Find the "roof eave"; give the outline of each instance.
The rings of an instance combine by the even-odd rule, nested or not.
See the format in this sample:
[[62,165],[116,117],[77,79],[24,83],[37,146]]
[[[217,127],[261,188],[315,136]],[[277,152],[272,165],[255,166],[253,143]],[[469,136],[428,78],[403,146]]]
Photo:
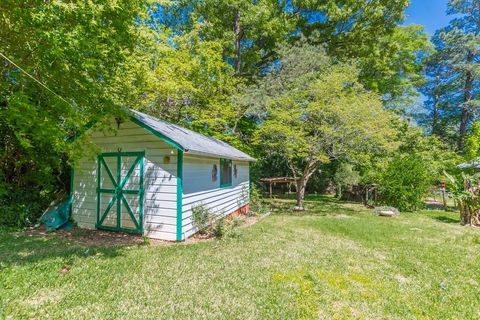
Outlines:
[[185,153],[188,154],[203,156],[205,157],[218,158],[233,160],[238,161],[253,162],[258,161],[254,158],[250,157],[235,157],[226,155],[218,154],[211,153],[194,150],[184,150]]

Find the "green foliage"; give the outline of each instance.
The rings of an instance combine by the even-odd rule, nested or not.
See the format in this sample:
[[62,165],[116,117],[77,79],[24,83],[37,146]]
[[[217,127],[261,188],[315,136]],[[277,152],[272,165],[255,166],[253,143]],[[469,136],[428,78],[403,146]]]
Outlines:
[[298,191],[300,207],[303,200],[302,193],[308,180],[321,164],[334,160],[348,159],[359,152],[381,153],[396,147],[391,142],[395,134],[392,124],[395,118],[390,112],[385,111],[377,94],[366,90],[358,81],[358,69],[354,66],[346,64],[336,64],[316,47],[301,42],[298,46],[282,49],[282,66],[278,70],[274,70],[255,88],[247,93],[251,95],[263,97],[263,99],[250,99],[256,102],[251,109],[266,116],[256,135],[255,142],[263,148],[266,155],[279,155],[285,159],[292,174],[300,179]]
[[466,143],[466,147],[465,154],[467,159],[469,160],[473,160],[479,157],[480,155],[480,122],[476,121],[472,126],[471,132],[470,133],[467,138]]
[[[35,223],[43,208],[60,192],[69,188],[68,164],[82,154],[84,147],[77,143],[71,144],[66,141],[78,128],[106,113],[118,114],[124,105],[134,105],[137,98],[135,74],[137,70],[133,53],[139,41],[137,19],[142,17],[146,10],[145,1],[115,0],[98,2],[86,1],[66,2],[56,1],[6,1],[0,2],[0,51],[54,92],[48,90],[22,72],[13,64],[0,57],[0,184],[0,205],[10,218],[1,222],[18,227]],[[12,219],[15,209],[18,219]]]
[[428,85],[426,92],[429,97],[428,104],[430,111],[430,121],[435,133],[445,139],[456,140],[458,152],[465,152],[465,139],[472,123],[476,119],[475,115],[480,105],[479,93],[480,67],[478,60],[480,56],[480,19],[480,0],[453,0],[448,2],[447,10],[448,14],[454,15],[448,26],[437,31],[432,39],[437,51],[431,60],[431,66],[427,69]]
[[460,221],[462,225],[480,226],[480,173],[468,174],[462,173],[455,176],[444,172],[449,182],[448,186],[450,191],[451,191],[458,207],[460,214]]
[[389,206],[393,206],[402,211],[413,211],[422,207],[422,199],[426,194],[433,181],[431,173],[422,158],[414,154],[409,155],[398,155],[390,162],[380,179],[380,190],[382,201]]
[[342,162],[338,167],[336,171],[334,176],[334,180],[337,185],[337,190],[339,198],[342,196],[342,189],[347,186],[352,185],[357,185],[360,181],[360,175],[358,171],[355,171],[353,165],[348,163]]
[[218,215],[214,213],[203,204],[200,203],[192,208],[192,218],[194,226],[196,227],[199,233],[205,236],[210,237],[214,237],[218,239],[226,237],[238,237],[239,235],[237,228],[243,223],[244,219],[243,217],[226,218],[222,218]]
[[192,207],[192,220],[194,225],[197,229],[199,233],[207,233],[208,228],[211,226],[213,217],[211,212],[210,211],[205,205],[201,204],[197,205]]

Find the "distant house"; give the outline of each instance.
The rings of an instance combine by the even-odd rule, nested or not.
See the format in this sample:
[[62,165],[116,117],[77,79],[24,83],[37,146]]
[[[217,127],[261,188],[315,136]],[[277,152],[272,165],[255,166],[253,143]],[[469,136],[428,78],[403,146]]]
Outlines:
[[92,137],[93,141],[101,150],[96,159],[83,158],[72,172],[72,217],[80,227],[123,231],[139,233],[152,238],[181,241],[197,232],[192,220],[192,206],[204,205],[220,216],[248,210],[249,194],[249,164],[254,158],[221,141],[133,110],[130,119],[120,124],[116,133],[109,133],[93,128]]

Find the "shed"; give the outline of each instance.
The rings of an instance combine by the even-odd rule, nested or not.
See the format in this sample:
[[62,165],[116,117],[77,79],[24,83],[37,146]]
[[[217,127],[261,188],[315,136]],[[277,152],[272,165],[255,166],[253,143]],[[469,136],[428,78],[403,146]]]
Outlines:
[[221,140],[205,136],[180,126],[166,122],[140,112],[132,110],[129,119],[119,124],[118,130],[109,133],[95,128],[91,129],[93,143],[99,147],[100,152],[96,158],[83,157],[72,171],[72,217],[80,227],[139,233],[151,238],[178,241],[184,240],[196,233],[192,218],[192,208],[201,205],[208,208],[219,217],[248,210],[249,196],[249,164],[253,158]]

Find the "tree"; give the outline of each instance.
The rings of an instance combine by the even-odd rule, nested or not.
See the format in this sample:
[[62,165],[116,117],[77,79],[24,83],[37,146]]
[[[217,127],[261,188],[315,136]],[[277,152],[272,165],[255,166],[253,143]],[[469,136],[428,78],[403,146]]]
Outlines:
[[[7,1],[0,1],[0,51],[4,56],[0,57],[0,209],[0,217],[13,217],[8,224],[34,223],[42,207],[49,203],[56,192],[67,189],[68,182],[67,159],[78,149],[78,145],[67,144],[65,139],[81,126],[108,113],[117,113],[124,105],[134,105],[137,98],[135,61],[133,53],[140,40],[138,19],[145,18],[146,6],[145,1],[115,0],[98,2],[88,1],[65,2],[57,1]],[[41,83],[37,82],[21,71],[17,65]]]
[[360,180],[360,176],[358,171],[354,170],[353,164],[342,162],[335,172],[334,179],[337,186],[337,194],[340,200],[343,194],[343,187],[358,184]]
[[422,204],[422,200],[434,180],[434,178],[429,171],[422,158],[414,154],[397,154],[388,165],[380,180],[380,190],[382,202],[395,207],[402,211],[413,211],[419,208]]
[[265,113],[265,118],[256,135],[256,142],[270,154],[279,154],[285,158],[294,177],[298,178],[297,189],[297,207],[303,208],[305,190],[309,179],[322,163],[326,163],[332,160],[347,159],[355,152],[379,152],[389,147],[389,142],[394,133],[390,126],[393,115],[383,109],[380,99],[375,93],[365,90],[358,80],[358,70],[353,66],[346,64],[336,64],[315,46],[300,43],[299,46],[282,49],[281,61],[278,67],[273,69],[270,73],[254,91],[259,98],[257,108]]
[[178,33],[188,33],[199,20],[203,25],[201,33],[202,38],[208,41],[219,41],[222,46],[223,58],[234,67],[236,75],[253,81],[256,76],[263,76],[266,69],[276,62],[279,56],[278,47],[286,42],[292,44],[300,38],[308,38],[311,44],[325,47],[329,55],[344,62],[355,60],[359,61],[360,80],[367,88],[375,90],[382,95],[385,101],[398,106],[402,100],[407,100],[414,92],[413,88],[421,80],[422,72],[421,55],[430,50],[427,36],[421,26],[398,26],[404,18],[404,11],[408,5],[408,0],[395,1],[379,0],[350,0],[346,2],[338,0],[317,1],[305,0],[284,1],[270,0],[251,1],[241,0],[202,0],[194,2],[184,0],[162,3],[158,21]]
[[422,27],[417,25],[405,26],[398,26],[404,20],[404,10],[409,6],[409,1],[367,0],[353,0],[347,1],[329,0],[325,1],[295,0],[293,4],[293,12],[299,16],[298,28],[314,44],[325,44],[329,55],[344,62],[354,59],[359,62],[360,80],[368,89],[372,89],[381,94],[385,102],[398,108],[404,105],[404,99],[408,102],[411,96],[415,94],[414,88],[421,81],[423,68],[421,57],[430,51],[430,46],[427,36]]
[[179,33],[187,33],[200,20],[202,24],[201,35],[203,40],[221,43],[221,52],[225,61],[231,64],[234,69],[236,75],[249,78],[261,74],[262,70],[276,59],[275,48],[287,39],[288,34],[295,31],[295,18],[287,11],[288,5],[287,1],[267,0],[254,1],[240,0],[207,0],[193,1],[182,0],[161,5],[161,14],[156,16],[161,23]]
[[[452,20],[448,26],[436,32],[432,40],[436,47],[437,52],[431,62],[432,64],[429,69],[430,87],[426,92],[430,97],[428,103],[434,106],[432,118],[439,122],[439,115],[442,115],[447,124],[454,123],[457,131],[456,137],[457,143],[457,148],[460,152],[464,151],[466,135],[471,124],[475,119],[475,115],[480,104],[478,98],[480,85],[480,19],[480,0],[450,0],[446,11],[450,14],[460,14],[461,16]],[[443,115],[438,112],[443,110]]]

